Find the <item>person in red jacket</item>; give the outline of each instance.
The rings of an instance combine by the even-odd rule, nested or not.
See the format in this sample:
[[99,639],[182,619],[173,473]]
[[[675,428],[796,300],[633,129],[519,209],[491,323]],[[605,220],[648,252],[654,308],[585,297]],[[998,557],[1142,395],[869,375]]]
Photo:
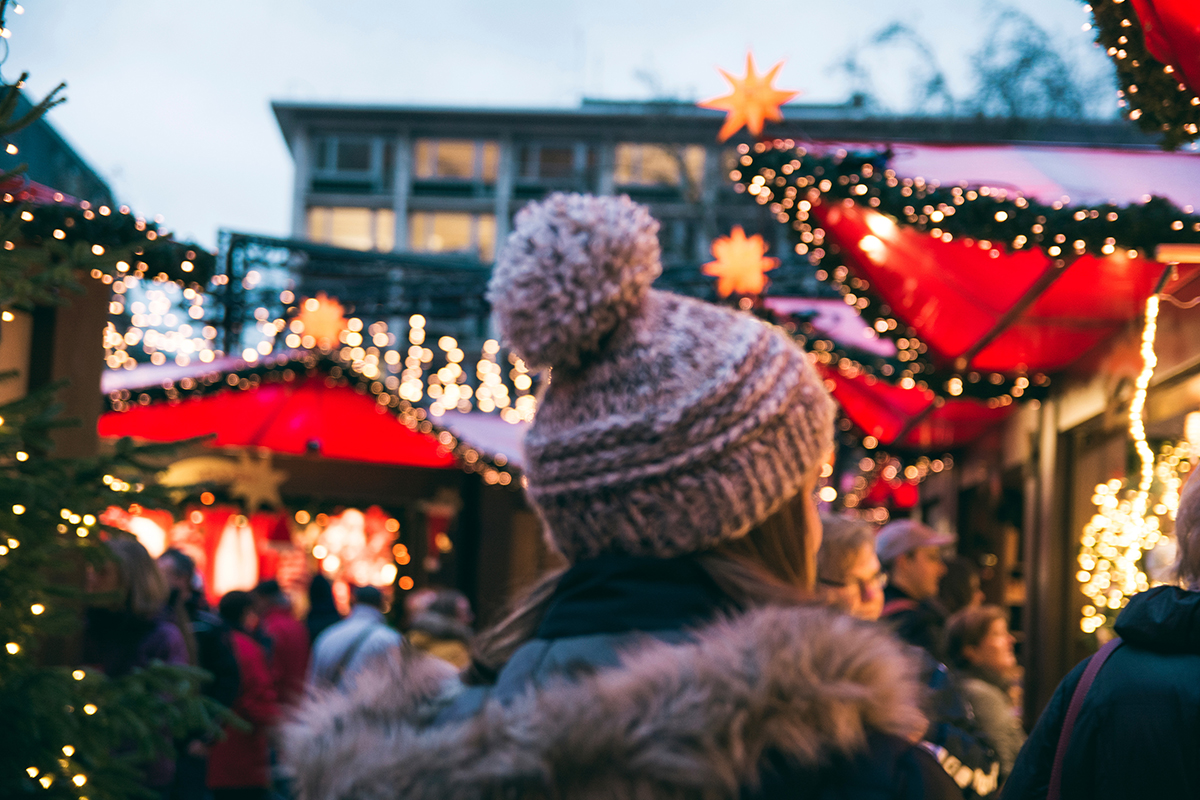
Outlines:
[[269,640],[268,660],[275,688],[277,700],[282,712],[294,706],[303,698],[310,654],[310,644],[308,632],[304,624],[293,616],[289,600],[275,580],[265,580],[253,589],[254,609],[259,618],[258,632]]
[[212,745],[209,753],[207,787],[213,791],[213,800],[265,800],[271,783],[268,738],[268,731],[278,718],[275,691],[264,649],[246,633],[254,601],[249,592],[231,591],[222,598],[219,605],[220,616],[231,628],[231,640],[240,673],[240,690],[231,709],[253,728],[248,732],[232,727],[226,729],[224,738]]

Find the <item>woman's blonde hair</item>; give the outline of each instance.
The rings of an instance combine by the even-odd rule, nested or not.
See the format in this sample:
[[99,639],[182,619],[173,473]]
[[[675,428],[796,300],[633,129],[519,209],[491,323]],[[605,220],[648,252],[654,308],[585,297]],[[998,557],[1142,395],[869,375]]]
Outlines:
[[[809,542],[818,532],[807,530],[804,514],[797,506],[800,499],[798,495],[744,536],[724,542],[696,556],[697,561],[735,606],[744,609],[773,605],[795,605],[811,600],[816,571],[815,559]],[[463,678],[469,683],[492,683],[503,666],[520,646],[535,636],[565,569],[559,569],[546,574],[515,601],[512,611],[498,623],[478,635],[472,645],[472,661]]]
[[114,558],[118,579],[118,591],[121,595],[120,605],[122,609],[138,617],[149,620],[157,616],[163,609],[169,596],[169,590],[165,580],[156,563],[142,544],[132,537],[113,538],[107,545]]
[[1200,589],[1200,479],[1196,479],[1194,471],[1181,490],[1175,522],[1175,532],[1178,554],[1178,558],[1175,568],[1177,578],[1188,588],[1194,590]]

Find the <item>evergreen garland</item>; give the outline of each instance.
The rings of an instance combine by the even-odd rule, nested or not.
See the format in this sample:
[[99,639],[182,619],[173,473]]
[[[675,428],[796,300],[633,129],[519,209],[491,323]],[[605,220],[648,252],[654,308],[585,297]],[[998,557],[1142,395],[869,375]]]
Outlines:
[[896,379],[906,386],[926,387],[940,396],[973,396],[1001,406],[1019,397],[1029,398],[1044,395],[1050,379],[1042,374],[1010,376],[966,371],[965,365],[940,365],[934,361],[915,330],[896,320],[891,308],[871,292],[869,282],[850,274],[835,243],[825,242],[823,230],[810,214],[815,204],[856,203],[880,212],[897,223],[948,241],[959,240],[991,250],[1013,252],[1038,248],[1063,265],[1068,258],[1085,254],[1102,257],[1124,250],[1132,256],[1151,257],[1159,244],[1200,244],[1200,218],[1190,207],[1181,209],[1165,198],[1153,197],[1125,206],[1044,204],[1002,189],[967,185],[941,186],[936,182],[898,176],[888,166],[890,151],[811,153],[790,139],[739,145],[739,165],[730,175],[738,190],[750,194],[788,228],[798,254],[807,255],[819,279],[833,286],[879,334],[897,342],[902,368],[887,360],[852,352],[832,341],[813,346],[820,360],[849,372],[862,371]]
[[1130,0],[1089,0],[1096,31],[1096,42],[1103,47],[1114,63],[1121,88],[1119,92],[1121,106],[1128,109],[1127,116],[1146,132],[1161,134],[1164,149],[1174,149],[1200,138],[1200,97],[1184,83],[1173,66],[1161,63],[1152,56],[1146,46],[1142,25]]
[[[207,284],[215,270],[215,257],[198,246],[175,241],[170,234],[133,216],[125,205],[115,209],[102,206],[94,209],[85,200],[78,205],[59,193],[52,204],[34,204],[23,176],[28,166],[23,164],[0,175],[0,307],[27,309],[35,305],[66,303],[68,294],[83,292],[78,279],[86,273],[109,284],[128,275],[192,285],[197,289]],[[0,141],[35,122],[47,111],[62,102],[62,83],[25,115],[13,120],[18,96],[28,74],[23,74],[17,83],[0,87]],[[0,27],[3,23],[4,3],[0,5]]]

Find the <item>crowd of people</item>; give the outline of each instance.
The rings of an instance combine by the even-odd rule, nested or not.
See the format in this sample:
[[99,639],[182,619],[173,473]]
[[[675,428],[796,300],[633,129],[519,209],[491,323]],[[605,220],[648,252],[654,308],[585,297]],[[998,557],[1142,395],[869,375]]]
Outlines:
[[[303,621],[295,614],[291,600],[275,580],[264,580],[251,591],[230,591],[221,597],[215,611],[209,607],[194,560],[178,549],[168,549],[156,560],[131,536],[107,542],[111,561],[88,572],[86,589],[90,599],[86,613],[82,661],[115,678],[154,663],[198,666],[208,674],[201,691],[241,719],[213,739],[176,742],[176,759],[160,758],[145,766],[144,784],[165,800],[263,800],[290,796],[287,776],[277,768],[275,729],[309,692],[347,686],[372,660],[399,654],[405,638],[384,619],[385,595],[375,586],[356,587],[350,614],[344,619],[337,611],[330,582],[318,573],[310,582],[308,610]],[[451,652],[454,643],[465,653],[469,605],[459,591],[419,591],[409,612],[414,646],[461,664],[461,652]],[[429,606],[454,609],[455,618],[438,621]],[[433,640],[426,630],[436,622],[446,638]]]
[[113,674],[156,660],[204,665],[214,676],[207,689],[252,725],[217,742],[188,742],[177,764],[152,764],[146,780],[169,796],[189,796],[201,784],[172,785],[171,776],[204,774],[214,797],[264,797],[270,787],[306,800],[522,798],[877,798],[931,800],[1194,796],[1200,783],[1200,634],[1200,501],[1200,480],[1185,486],[1176,523],[1182,587],[1161,586],[1131,598],[1115,623],[1118,639],[1066,678],[1027,740],[1021,720],[1021,676],[1005,609],[987,604],[971,561],[947,558],[955,537],[907,518],[882,526],[818,514],[817,488],[833,447],[834,407],[823,381],[791,338],[750,314],[653,290],[660,266],[656,221],[628,198],[556,194],[519,212],[488,292],[504,338],[531,367],[554,369],[523,447],[526,490],[565,566],[543,575],[499,622],[472,637],[470,611],[460,596],[414,596],[408,642],[385,622],[379,590],[360,587],[350,616],[339,620],[324,579],[313,580],[307,624],[299,621],[274,582],[223,597],[216,617],[204,609],[190,561],[168,552],[158,569],[136,542],[113,542],[116,569],[93,577],[95,585],[120,590],[121,604],[89,611],[90,658]]

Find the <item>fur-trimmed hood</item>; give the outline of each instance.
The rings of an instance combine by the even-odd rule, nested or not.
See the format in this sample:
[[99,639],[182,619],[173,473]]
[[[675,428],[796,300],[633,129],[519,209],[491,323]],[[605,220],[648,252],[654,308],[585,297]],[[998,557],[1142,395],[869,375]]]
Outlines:
[[736,796],[740,787],[755,784],[763,753],[775,750],[807,768],[863,750],[868,733],[881,732],[915,740],[925,730],[914,663],[884,629],[819,608],[765,608],[716,622],[698,630],[687,644],[669,644],[642,634],[621,655],[621,666],[581,676],[541,681],[507,703],[489,699],[466,721],[432,724],[454,682],[443,662],[410,652],[361,677],[350,694],[330,692],[310,697],[284,731],[284,752],[303,800],[482,800],[486,798],[711,798]]

